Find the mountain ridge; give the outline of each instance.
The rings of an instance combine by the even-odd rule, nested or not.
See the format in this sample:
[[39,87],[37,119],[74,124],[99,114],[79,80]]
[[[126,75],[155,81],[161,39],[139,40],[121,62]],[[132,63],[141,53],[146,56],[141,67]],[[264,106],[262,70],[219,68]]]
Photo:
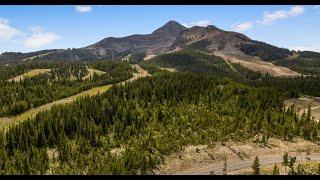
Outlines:
[[[149,56],[153,57],[154,56],[171,52],[183,49],[190,49],[204,51],[212,53],[215,52],[220,52],[224,54],[235,56],[239,56],[243,58],[257,57],[265,61],[276,61],[297,56],[304,57],[313,57],[320,58],[320,53],[309,51],[294,51],[284,48],[280,48],[270,44],[254,40],[241,33],[230,31],[226,31],[213,25],[209,25],[205,27],[199,26],[195,26],[188,28],[173,20],[171,20],[149,34],[135,34],[123,37],[107,37],[93,44],[81,48],[60,50],[46,50],[47,55],[39,56],[44,60],[78,60],[89,61],[99,59],[121,59],[131,54],[143,54],[144,57]],[[4,53],[0,55],[0,62],[20,61],[24,59],[32,57],[31,55],[41,55],[40,51],[29,53]],[[52,53],[47,53],[52,51]]]

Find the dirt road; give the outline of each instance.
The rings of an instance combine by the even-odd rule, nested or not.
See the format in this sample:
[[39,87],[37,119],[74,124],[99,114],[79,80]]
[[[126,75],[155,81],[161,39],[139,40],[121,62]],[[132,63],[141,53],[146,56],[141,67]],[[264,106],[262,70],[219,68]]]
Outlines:
[[29,110],[21,114],[11,118],[6,117],[2,118],[0,118],[0,128],[6,129],[7,128],[11,125],[21,122],[29,118],[33,117],[40,112],[45,110],[49,110],[52,106],[61,104],[65,104],[70,103],[81,97],[87,96],[93,96],[107,91],[111,86],[116,85],[121,85],[138,79],[143,77],[150,76],[149,72],[136,65],[131,65],[139,72],[137,73],[133,73],[133,77],[122,82],[115,84],[106,85],[98,87],[95,87],[72,96],[52,102],[35,108]]
[[[223,174],[223,170],[224,166],[222,161],[222,163],[218,164],[209,165],[205,167],[201,167],[190,169],[177,173],[179,175],[208,175],[212,173],[217,174]],[[227,160],[227,174],[236,174],[236,172],[242,169],[250,168],[251,167],[253,163],[253,159],[249,159],[245,160],[241,160],[229,162]],[[281,155],[274,155],[272,156],[263,156],[259,157],[259,161],[261,166],[272,165],[277,163],[281,163],[283,160],[283,156]],[[314,154],[310,155],[295,155],[297,159],[296,162],[305,162],[307,157],[310,158],[310,161],[320,161],[320,154]]]

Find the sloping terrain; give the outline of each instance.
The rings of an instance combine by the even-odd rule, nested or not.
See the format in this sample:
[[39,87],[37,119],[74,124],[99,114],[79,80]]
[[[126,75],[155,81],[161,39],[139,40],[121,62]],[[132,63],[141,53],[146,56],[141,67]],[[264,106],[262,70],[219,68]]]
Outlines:
[[313,160],[320,161],[320,152],[319,145],[315,143],[301,139],[296,139],[291,142],[281,140],[273,138],[271,138],[267,146],[266,146],[248,141],[244,142],[226,142],[222,144],[219,143],[212,147],[205,145],[191,146],[187,146],[182,152],[176,153],[165,158],[165,163],[154,170],[156,174],[170,174],[193,175],[199,174],[204,175],[208,175],[214,172],[214,174],[223,174],[224,158],[227,158],[227,174],[237,173],[238,170],[250,168],[255,157],[258,156],[262,166],[282,162],[282,157],[286,152],[293,156],[297,156],[297,161],[305,161],[305,157],[309,157]]
[[284,102],[286,108],[288,108],[294,104],[295,110],[300,117],[303,113],[307,113],[308,111],[308,110],[310,104],[311,116],[315,118],[316,121],[320,121],[320,99],[319,97],[301,96],[303,97],[289,99]]
[[[0,57],[1,63],[11,62],[12,59],[16,62],[34,59],[60,61],[74,60],[85,61],[91,61],[101,59],[129,60],[131,57],[135,57],[132,63],[138,63],[142,60],[149,60],[159,55],[170,53],[182,50],[195,50],[209,53],[219,55],[232,63],[240,63],[245,67],[258,72],[267,73],[274,76],[296,76],[312,74],[318,74],[318,70],[309,64],[315,64],[316,59],[320,57],[320,53],[308,51],[291,51],[287,49],[278,47],[262,42],[251,39],[243,34],[235,32],[223,30],[211,25],[205,27],[195,26],[187,28],[175,21],[170,21],[150,34],[137,34],[129,36],[117,38],[113,37],[109,37],[91,45],[82,48],[78,48],[59,50],[51,50],[39,51],[31,53],[3,53]],[[297,65],[291,65],[291,61],[295,63],[297,58],[309,59],[308,65],[303,61]],[[301,67],[301,64],[305,64],[306,67]]]
[[150,54],[159,54],[167,52],[169,48],[181,31],[185,29],[185,27],[178,23],[174,21],[170,21],[164,25],[150,34],[142,35],[133,35],[121,38],[114,38],[112,37],[106,38],[90,46],[86,47],[86,49],[94,50],[98,55],[104,56],[108,53],[123,53],[123,52],[129,54],[129,53],[144,52]]
[[90,69],[89,67],[88,71],[88,75],[83,78],[84,79],[88,79],[92,77],[93,77],[94,74],[101,75],[106,73],[103,71],[102,71],[95,69]]
[[251,57],[246,56],[247,59],[235,57],[235,56],[226,55],[220,52],[215,52],[214,54],[221,57],[227,61],[229,61],[232,63],[238,63],[247,68],[251,70],[260,72],[265,74],[268,73],[269,75],[276,76],[288,76],[293,77],[297,76],[301,76],[303,75],[290,69],[286,67],[281,66],[277,66],[269,62],[267,62],[260,60],[255,59]]
[[17,82],[22,80],[26,78],[29,78],[40,75],[41,74],[50,72],[51,69],[33,69],[35,70],[31,70],[21,75],[15,77],[8,80],[9,82],[13,81]]
[[[306,170],[313,173],[313,175],[318,174],[319,161],[318,156],[310,155],[312,156],[304,156],[299,155],[295,157],[297,158],[295,168],[298,169],[299,165],[306,167],[305,170]],[[274,175],[274,167],[276,164],[279,169],[279,175],[288,175],[290,168],[284,166],[283,164],[283,160],[282,158],[278,158],[278,159],[273,161],[273,163],[266,163],[266,161],[260,161],[261,166],[260,171],[262,175]],[[248,168],[242,169],[243,168],[227,173],[230,175],[251,175],[253,171],[252,168],[248,166]],[[306,175],[312,175],[310,174],[303,174]],[[278,163],[274,162],[278,161]],[[261,159],[264,160],[266,159]]]
[[166,70],[172,72],[176,71],[185,72],[208,73],[219,75],[227,75],[232,70],[230,67],[222,58],[212,55],[200,51],[188,50],[181,50],[183,51],[178,51],[157,56],[147,61],[142,62],[139,64],[146,66],[153,66],[162,70]]
[[[23,121],[36,115],[40,112],[45,110],[49,110],[52,106],[62,104],[70,103],[75,101],[75,100],[85,96],[92,96],[103,93],[104,92],[108,90],[112,85],[103,85],[105,86],[95,87],[93,88],[82,92],[75,95],[46,104],[29,110],[17,116],[10,118],[6,117],[2,118],[0,118],[0,128],[6,128],[11,125]],[[138,79],[142,77],[150,76],[147,71],[143,69],[137,65],[133,65],[133,66],[137,71],[137,73],[133,73],[133,77],[122,82],[121,82],[114,85],[122,85],[128,82],[131,82]]]

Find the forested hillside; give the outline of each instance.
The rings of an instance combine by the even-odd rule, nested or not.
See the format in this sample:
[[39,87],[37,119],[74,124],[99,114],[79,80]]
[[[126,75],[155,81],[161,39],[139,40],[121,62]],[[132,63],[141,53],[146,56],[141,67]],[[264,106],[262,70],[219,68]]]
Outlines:
[[275,62],[276,65],[284,66],[301,73],[308,75],[314,75],[320,77],[320,57],[316,58],[303,58],[299,57],[291,60],[283,60]]
[[39,60],[43,60],[48,61],[48,60],[55,61],[93,61],[99,59],[99,56],[95,54],[90,50],[86,49],[76,49],[72,48],[74,49],[67,49],[49,54],[43,57],[39,58]]
[[232,73],[232,70],[222,58],[213,55],[209,55],[203,52],[199,51],[187,50],[183,50],[185,51],[180,51],[162,55],[160,55],[147,61],[141,61],[141,66],[147,69],[153,73],[157,71],[157,67],[174,68],[181,72],[185,72],[206,73],[222,76],[226,76],[230,73]]
[[317,76],[299,77],[294,78],[290,77],[274,77],[270,75],[257,72],[245,68],[240,64],[234,64],[228,65],[222,58],[199,51],[185,51],[185,50],[158,56],[147,61],[143,61],[139,64],[151,73],[155,74],[161,72],[161,67],[168,68],[174,68],[178,71],[183,72],[188,72],[206,74],[216,77],[227,77],[235,81],[252,85],[259,87],[273,87],[286,94],[288,98],[296,98],[302,95],[320,96],[320,77],[318,73],[320,69],[319,61],[315,59],[310,60],[304,59],[284,60],[276,62],[276,64],[287,66],[304,74],[316,75]]
[[[133,70],[129,64],[113,61],[100,61],[88,64],[84,64],[79,62],[57,62],[25,63],[17,65],[11,65],[0,69],[0,78],[1,76],[0,85],[0,117],[15,115],[23,112],[29,109],[49,102],[67,97],[93,87],[120,82],[132,77]],[[20,82],[11,82],[7,81],[9,77],[11,77],[19,72],[23,73],[33,68],[47,68],[51,69],[50,73],[43,74],[30,78],[26,78]],[[87,67],[91,67],[106,72],[105,74],[99,75],[95,75],[88,79],[83,79],[88,73]]]
[[107,92],[98,96],[83,98],[70,105],[58,106],[39,114],[33,119],[23,122],[18,126],[10,128],[0,139],[0,174],[43,174],[47,173],[62,174],[142,174],[151,173],[166,155],[182,150],[184,146],[192,144],[212,144],[229,140],[243,141],[258,134],[262,135],[260,141],[266,143],[270,137],[274,137],[289,140],[295,137],[300,137],[310,140],[319,141],[320,124],[312,120],[309,112],[300,118],[294,114],[292,109],[284,112],[283,101],[286,97],[286,93],[273,87],[253,87],[224,78],[215,78],[209,75],[204,75],[189,73],[163,73],[159,76],[144,78],[120,87],[114,86]]
[[1,54],[0,55],[0,65],[10,63],[14,63],[21,62],[23,59],[32,57],[37,56],[43,54],[45,54],[49,52],[54,52],[59,50],[53,49],[51,50],[45,50],[33,52],[28,53],[14,52],[5,52]]
[[264,60],[270,61],[275,60],[284,59],[288,57],[291,53],[291,51],[287,49],[281,48],[262,42],[257,41],[253,41],[253,43],[241,43],[239,46],[240,50],[244,52],[244,53],[252,56],[256,56]]

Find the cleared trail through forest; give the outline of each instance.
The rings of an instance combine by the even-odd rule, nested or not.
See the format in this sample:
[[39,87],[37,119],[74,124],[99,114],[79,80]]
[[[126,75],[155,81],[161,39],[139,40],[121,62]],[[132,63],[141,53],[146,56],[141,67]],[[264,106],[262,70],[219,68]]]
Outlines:
[[[195,168],[186,170],[182,172],[177,173],[177,174],[184,175],[210,175],[212,171],[215,174],[223,174],[223,172],[224,166],[222,161],[221,163],[217,164],[207,165],[209,166]],[[251,167],[253,163],[253,159],[250,159],[246,160],[240,160],[228,162],[227,160],[227,174],[236,174],[237,171],[249,168],[251,168]],[[271,165],[275,164],[280,163],[284,160],[282,155],[270,155],[268,156],[259,156],[259,162],[261,166]],[[308,161],[320,161],[320,154],[314,154],[312,155],[297,155],[296,158],[296,162],[305,162],[307,157],[311,159]]]
[[12,125],[16,124],[25,120],[29,118],[33,117],[42,111],[51,109],[51,107],[55,105],[71,103],[72,102],[79,98],[86,96],[93,96],[107,91],[111,86],[116,85],[122,85],[126,83],[131,82],[138,79],[143,77],[150,76],[150,75],[147,70],[142,69],[139,65],[135,64],[136,65],[131,65],[138,71],[137,73],[133,73],[133,77],[122,82],[114,84],[111,84],[93,88],[82,92],[72,96],[62,99],[34,108],[31,109],[21,114],[11,118],[6,117],[0,118],[0,128],[5,129]]
[[269,74],[276,77],[290,77],[305,76],[301,74],[290,69],[286,67],[281,66],[277,66],[269,62],[264,61],[255,59],[254,58],[248,59],[242,58],[238,58],[228,55],[218,52],[216,52],[213,54],[222,58],[227,62],[228,61],[231,63],[236,63],[240,64],[245,67],[251,70],[260,72],[264,74],[268,73]]
[[51,69],[35,69],[31,70],[27,72],[12,78],[7,81],[11,82],[13,81],[18,82],[24,80],[25,78],[29,78],[37,76],[42,74],[47,73],[51,71]]

